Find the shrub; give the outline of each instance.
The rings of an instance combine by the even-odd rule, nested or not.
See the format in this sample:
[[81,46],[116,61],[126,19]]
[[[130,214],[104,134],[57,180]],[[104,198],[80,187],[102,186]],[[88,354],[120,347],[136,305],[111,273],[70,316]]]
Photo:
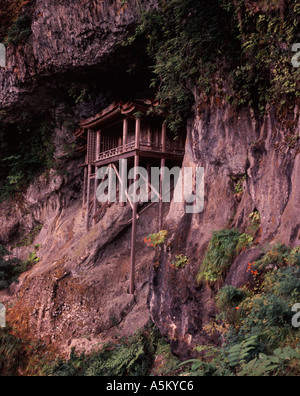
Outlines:
[[268,269],[278,268],[286,266],[290,257],[291,251],[291,249],[285,245],[280,243],[278,243],[268,250],[264,255],[261,260],[260,260],[255,263],[255,267],[261,271]]
[[169,127],[175,131],[184,125],[194,103],[193,87],[195,92],[200,92],[202,103],[207,102],[214,96],[219,101],[221,97],[236,107],[247,105],[263,114],[268,103],[274,104],[283,114],[293,107],[299,95],[296,82],[299,78],[299,68],[292,68],[289,48],[296,42],[298,37],[300,8],[296,1],[276,2],[261,2],[253,7],[252,2],[225,0],[212,0],[208,2],[204,0],[171,0],[167,2],[159,0],[158,7],[143,14],[135,36],[144,35],[148,41],[148,52],[153,61],[152,69],[154,74],[152,86],[157,88],[157,99],[161,102],[160,110],[167,110]]
[[228,285],[219,290],[216,299],[217,306],[219,310],[223,311],[234,308],[238,307],[238,306],[247,296],[246,290],[238,289],[230,285]]
[[33,244],[34,240],[40,232],[42,229],[43,225],[41,224],[37,225],[36,225],[27,236],[23,238],[20,242],[17,243],[16,247],[20,247],[27,246],[27,247]]
[[101,350],[88,356],[83,355],[77,355],[74,349],[71,351],[70,359],[66,361],[59,359],[54,364],[50,365],[46,368],[46,373],[51,376],[144,376],[149,374],[152,365],[160,345],[162,345],[162,339],[160,334],[153,324],[150,324],[131,337],[121,340],[116,344],[110,343],[103,346]]
[[0,200],[7,199],[13,195],[21,192],[33,181],[34,177],[41,174],[46,170],[51,168],[54,164],[53,158],[55,149],[52,139],[52,132],[50,125],[42,124],[37,126],[25,127],[25,121],[23,125],[17,124],[0,124],[0,146],[1,150],[0,169]]
[[32,32],[31,29],[31,18],[28,14],[24,14],[19,16],[18,16],[8,31],[6,42],[9,45],[16,45],[30,36]]
[[[17,281],[19,276],[24,272],[28,270],[33,265],[41,260],[37,257],[37,252],[36,250],[31,253],[26,260],[22,261],[15,258],[11,258],[11,256],[7,249],[0,244],[0,290],[8,288],[12,283]],[[38,244],[36,247],[38,248]]]
[[198,282],[206,281],[210,283],[214,283],[224,278],[237,255],[239,254],[242,249],[249,247],[253,239],[246,234],[241,234],[237,229],[224,229],[224,230],[213,232],[213,236],[209,244],[207,252],[199,270],[197,278]]
[[7,289],[10,285],[10,284],[17,280],[18,277],[22,271],[21,268],[21,264],[20,260],[13,258],[11,258],[9,253],[5,247],[1,245],[0,246],[0,290]]
[[297,268],[289,267],[287,268],[277,270],[279,271],[274,271],[267,275],[264,282],[264,290],[267,292],[271,292],[277,296],[284,299],[289,302],[290,306],[291,306],[300,301],[300,270]]
[[267,294],[261,293],[245,300],[242,306],[242,309],[245,315],[243,322],[243,331],[251,332],[254,328],[257,331],[262,332],[266,329],[288,325],[290,328],[291,324],[291,320],[292,316],[291,309],[287,301],[271,293]]
[[20,339],[14,336],[9,333],[8,329],[0,329],[0,376],[8,376],[19,375],[20,368],[24,368],[23,365],[26,365],[28,356],[24,346],[24,342]]
[[187,256],[183,256],[182,254],[177,256],[176,256],[175,260],[172,262],[172,266],[178,269],[182,269],[186,267],[189,263],[190,261]]
[[163,230],[157,233],[150,234],[148,237],[144,238],[144,242],[149,246],[156,247],[164,244],[168,234],[168,232],[169,231]]

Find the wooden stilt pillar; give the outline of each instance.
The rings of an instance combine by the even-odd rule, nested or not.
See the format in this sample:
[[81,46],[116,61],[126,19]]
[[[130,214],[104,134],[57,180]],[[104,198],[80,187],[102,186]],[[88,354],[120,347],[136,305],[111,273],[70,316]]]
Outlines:
[[149,162],[147,162],[147,172],[149,184],[148,187],[148,196],[150,199],[151,201],[151,186],[150,188],[151,182],[151,163]]
[[[99,168],[97,167],[95,167],[95,171],[94,188],[94,198],[93,217],[93,227],[97,226],[96,225],[97,204],[97,192],[98,184],[97,173]],[[100,152],[101,136],[101,132],[99,131],[97,131],[96,142],[96,148],[95,159],[98,160],[99,158]]]
[[135,149],[140,149],[140,144],[141,128],[141,122],[140,118],[137,118],[136,121],[135,138]]
[[87,184],[87,205],[86,222],[86,230],[89,231],[89,219],[90,203],[90,199],[91,181],[91,165],[88,165],[88,169]]
[[123,121],[123,152],[126,151],[126,145],[128,142],[128,120],[126,117]]
[[82,203],[83,207],[84,207],[86,203],[87,186],[88,167],[86,166],[84,166],[84,176],[83,193],[83,205]]
[[[161,172],[160,181],[160,185],[159,212],[159,222],[158,220],[159,231],[161,231],[163,226],[163,203],[162,199],[163,195],[164,172],[165,165],[166,163],[165,158],[161,158]],[[162,131],[161,142],[162,152],[165,153],[166,151],[166,125],[164,122],[162,126]]]
[[[138,203],[134,201],[133,205],[132,222],[131,246],[131,250],[130,271],[130,278],[129,293],[134,295],[135,289],[135,269],[136,247],[136,242],[137,220],[137,215]],[[135,144],[136,148],[139,148],[140,136],[140,119],[136,119],[136,123]],[[134,165],[135,169],[134,176],[134,181],[137,181],[137,169],[139,165],[139,157],[137,154],[134,159]]]
[[162,202],[163,194],[163,189],[164,177],[165,159],[161,159],[161,172],[160,181],[160,185],[159,208],[159,230],[157,231],[161,231],[163,226],[163,200]]
[[[128,132],[129,122],[127,118],[126,117],[123,121],[123,152],[127,151],[126,150],[126,146],[128,142]],[[124,202],[120,202],[120,206],[123,207],[127,206],[126,205],[126,203]],[[124,177],[123,173],[122,171],[122,174]],[[121,172],[121,169],[120,170]]]
[[95,171],[94,188],[94,197],[93,214],[93,227],[97,226],[96,225],[96,221],[97,207],[97,194],[98,182],[97,177],[98,167],[95,167]]

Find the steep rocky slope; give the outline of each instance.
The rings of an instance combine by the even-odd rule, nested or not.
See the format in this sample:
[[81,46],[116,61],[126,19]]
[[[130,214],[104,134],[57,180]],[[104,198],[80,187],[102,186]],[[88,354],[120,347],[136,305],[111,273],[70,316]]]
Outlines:
[[[157,2],[153,1],[142,2],[134,0],[123,1],[117,0],[109,3],[105,1],[101,2],[88,0],[83,1],[79,0],[71,2],[54,0],[48,1],[36,0],[31,2],[31,6],[29,12],[32,18],[31,27],[32,33],[27,41],[16,48],[10,45],[7,50],[7,68],[1,71],[0,78],[0,92],[1,108],[24,107],[25,102],[31,108],[35,107],[44,109],[46,100],[53,101],[53,90],[59,92],[61,79],[68,79],[75,81],[88,73],[104,74],[113,69],[119,72],[128,66],[128,59],[135,57],[132,51],[128,58],[126,54],[127,50],[120,50],[120,44],[137,21],[139,10],[152,6]],[[114,81],[110,81],[110,86],[114,85]],[[41,98],[45,99],[41,106]],[[114,77],[118,79],[117,72]]]
[[[251,225],[250,214],[257,210],[260,214],[260,224],[256,234],[255,242],[260,248],[255,247],[243,253],[232,266],[225,283],[238,287],[245,285],[249,279],[247,264],[261,258],[263,246],[280,242],[294,247],[299,245],[300,238],[299,219],[299,189],[297,177],[300,159],[299,143],[291,146],[286,139],[292,133],[277,121],[271,111],[260,124],[250,110],[246,110],[237,116],[227,106],[221,107],[213,104],[205,109],[201,109],[194,119],[189,122],[185,157],[183,165],[193,167],[200,166],[205,168],[205,210],[200,214],[191,215],[186,214],[182,205],[173,202],[165,224],[171,235],[169,242],[172,248],[160,255],[161,266],[153,271],[149,301],[151,314],[163,333],[171,339],[172,349],[182,356],[187,356],[191,349],[191,345],[217,341],[202,329],[215,317],[214,299],[217,288],[197,284],[196,277],[207,246],[212,236],[212,232],[232,225],[245,233]],[[171,267],[172,259],[176,254],[184,254],[191,259],[191,263],[183,270],[178,271]],[[292,135],[298,138],[300,133],[299,112],[296,108],[293,123]],[[244,191],[241,197],[237,197],[233,177],[243,180]]]
[[[0,204],[0,241],[10,247],[13,254],[25,260],[34,249],[41,260],[19,278],[21,282],[0,293],[0,300],[7,303],[9,321],[23,337],[39,337],[65,353],[73,346],[87,351],[108,339],[133,333],[147,322],[150,315],[161,331],[170,340],[173,352],[184,358],[192,354],[194,345],[219,340],[205,331],[205,327],[215,315],[215,288],[196,284],[196,276],[213,231],[232,225],[245,232],[251,224],[250,213],[260,213],[260,224],[255,236],[258,246],[279,241],[297,247],[300,240],[300,201],[298,179],[300,160],[300,131],[299,110],[297,106],[287,124],[276,118],[275,112],[271,107],[263,120],[248,108],[236,113],[229,105],[211,102],[204,107],[197,102],[187,125],[186,152],[183,165],[194,168],[200,166],[205,168],[205,208],[201,214],[186,214],[183,205],[173,202],[165,207],[165,227],[168,231],[167,247],[155,251],[143,244],[143,238],[157,229],[156,206],[140,219],[138,229],[137,288],[134,296],[127,295],[129,266],[130,209],[117,206],[103,207],[101,222],[87,234],[85,230],[85,210],[82,206],[82,192],[83,176],[78,165],[82,159],[75,156],[65,160],[63,147],[66,142],[74,143],[72,136],[73,129],[57,122],[57,114],[77,122],[79,118],[89,116],[119,96],[139,96],[143,90],[138,78],[128,76],[124,71],[144,57],[139,45],[124,47],[119,46],[138,18],[139,7],[154,7],[157,1],[98,1],[36,0],[32,5],[32,34],[27,42],[8,48],[8,68],[0,71],[0,104],[5,116],[17,120],[22,108],[34,114],[50,109],[54,115],[55,125],[56,159],[63,160],[64,172],[50,171],[36,179],[19,200]],[[92,100],[72,107],[64,102],[63,93],[68,90],[74,81],[91,82],[97,74],[99,92]],[[237,258],[224,283],[242,286],[247,280],[246,268],[249,261],[255,261],[261,254],[261,250],[257,246]],[[191,260],[184,270],[175,270],[170,264],[175,254],[184,254]],[[28,245],[21,243],[37,226],[43,226]],[[243,184],[243,193],[235,193],[235,180]]]

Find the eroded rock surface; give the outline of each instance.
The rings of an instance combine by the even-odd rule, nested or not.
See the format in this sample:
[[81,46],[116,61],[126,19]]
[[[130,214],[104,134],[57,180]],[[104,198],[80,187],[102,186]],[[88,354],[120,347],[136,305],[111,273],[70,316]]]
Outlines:
[[[159,255],[159,265],[153,271],[149,299],[150,313],[164,335],[170,339],[173,352],[184,358],[191,357],[194,345],[219,341],[206,329],[215,314],[214,298],[220,286],[212,287],[197,284],[196,276],[213,232],[233,225],[246,233],[251,223],[249,216],[254,210],[259,211],[261,219],[260,225],[255,238],[256,248],[241,254],[234,263],[224,283],[239,287],[245,285],[249,279],[247,272],[247,264],[259,259],[266,244],[281,242],[291,246],[298,246],[300,242],[299,207],[299,160],[300,156],[299,143],[299,113],[296,108],[292,129],[286,128],[278,122],[271,111],[260,124],[250,111],[246,110],[238,115],[232,114],[230,108],[211,107],[201,111],[189,123],[184,166],[194,167],[200,166],[205,168],[205,210],[199,214],[189,215],[185,213],[184,206],[173,202],[164,227],[169,230],[168,248]],[[185,255],[191,260],[185,269],[177,270],[171,266],[175,256],[181,254]],[[245,177],[243,196],[237,199],[232,177]],[[292,135],[298,143],[294,145],[289,144]]]

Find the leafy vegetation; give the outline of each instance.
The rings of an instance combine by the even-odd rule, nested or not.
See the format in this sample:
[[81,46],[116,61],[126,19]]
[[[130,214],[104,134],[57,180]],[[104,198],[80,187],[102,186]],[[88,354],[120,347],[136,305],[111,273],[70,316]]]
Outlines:
[[198,273],[197,280],[199,283],[205,281],[209,283],[214,283],[223,279],[230,268],[234,260],[240,252],[250,246],[251,246],[253,239],[250,235],[241,233],[235,229],[225,229],[213,233],[213,236],[209,244],[207,252],[201,265]]
[[18,16],[11,26],[8,31],[6,41],[5,39],[6,44],[11,45],[16,45],[18,44],[29,37],[32,33],[31,28],[31,22],[32,22],[31,18],[32,17],[27,14],[20,14],[22,15]]
[[244,190],[244,182],[246,181],[247,177],[247,175],[244,175],[240,177],[236,176],[233,176],[232,179],[234,183],[234,191],[235,195],[239,197],[243,194]]
[[52,130],[50,125],[43,124],[33,127],[26,127],[25,124],[5,124],[0,127],[0,145],[1,149],[0,170],[0,200],[9,198],[11,195],[22,192],[25,187],[38,175],[53,165],[53,156],[55,148],[52,139]]
[[172,266],[178,269],[182,269],[186,267],[189,263],[190,261],[187,256],[181,254],[176,256],[174,261],[172,262]]
[[299,79],[299,69],[291,67],[291,47],[298,39],[300,7],[296,0],[291,0],[274,2],[264,1],[253,3],[240,0],[213,0],[208,2],[204,0],[171,0],[167,2],[160,0],[158,8],[144,13],[135,35],[129,39],[129,43],[141,34],[148,39],[148,52],[153,60],[152,68],[154,77],[151,85],[157,89],[157,99],[161,102],[160,110],[167,112],[169,128],[177,132],[184,124],[194,102],[194,92],[199,92],[203,104],[213,96],[228,102],[237,107],[247,105],[263,114],[268,104],[273,104],[284,114],[291,110],[299,94],[296,83]]
[[168,231],[166,230],[162,230],[157,233],[150,234],[148,237],[144,238],[144,242],[149,246],[154,247],[156,247],[165,243],[168,233]]
[[33,341],[23,340],[16,335],[13,334],[13,328],[0,329],[0,376],[29,376],[44,375],[44,369],[46,362],[54,359],[48,352],[44,343]]
[[87,355],[83,354],[77,354],[73,348],[68,359],[56,358],[53,352],[47,350],[46,344],[22,340],[17,336],[12,334],[12,328],[0,329],[0,376],[15,375],[67,376],[132,376],[167,375],[177,375],[183,371],[179,366],[180,360],[171,354],[169,345],[164,341],[157,328],[150,321],[149,324],[132,336],[127,338],[123,338],[113,343],[108,343],[102,346],[100,350]]
[[0,329],[0,375],[3,376],[17,375],[18,371],[22,368],[23,364],[26,360],[26,353],[23,341],[18,338],[11,335],[7,329]]
[[21,261],[15,258],[12,258],[7,250],[4,246],[0,245],[0,290],[2,290],[8,288],[10,284],[17,280],[18,276],[23,272],[22,264]]
[[186,373],[203,376],[208,375],[267,376],[300,375],[300,347],[299,330],[292,326],[292,308],[300,298],[300,247],[293,249],[281,244],[277,244],[267,249],[262,259],[254,263],[249,263],[247,271],[251,270],[253,279],[240,290],[228,285],[220,289],[216,298],[218,314],[213,322],[205,328],[208,333],[218,333],[221,337],[223,347],[205,346],[196,349],[201,353],[201,358],[183,363]]
[[26,260],[22,261],[16,258],[11,257],[11,255],[4,246],[0,245],[0,290],[8,288],[12,283],[17,281],[19,276],[24,272],[40,261],[40,259],[37,255],[37,251],[40,246],[36,244],[36,250],[29,254],[28,258]]
[[4,42],[3,41],[7,35],[10,28],[13,24],[18,18],[26,8],[30,6],[31,2],[30,0],[0,0],[0,18],[1,22],[0,31],[0,41]]
[[43,226],[42,224],[39,224],[35,226],[29,234],[24,237],[21,241],[17,243],[16,247],[29,246],[33,244],[34,240],[40,232]]
[[117,344],[110,343],[103,346],[100,351],[94,353],[88,356],[76,354],[75,350],[72,350],[69,361],[58,360],[46,368],[46,374],[50,376],[142,376],[149,375],[153,365],[155,358],[158,354],[163,354],[165,358],[168,356],[172,362],[172,369],[178,369],[178,359],[174,365],[175,358],[168,355],[169,350],[155,326],[150,322],[146,327],[127,339],[123,339]]

